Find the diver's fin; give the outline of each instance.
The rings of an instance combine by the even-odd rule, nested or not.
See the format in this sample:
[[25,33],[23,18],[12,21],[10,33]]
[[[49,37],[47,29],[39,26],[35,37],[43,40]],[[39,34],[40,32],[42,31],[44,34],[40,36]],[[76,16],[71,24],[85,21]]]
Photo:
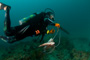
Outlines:
[[15,37],[10,37],[4,36],[0,36],[0,39],[5,42],[9,43],[13,43],[17,40],[16,39],[12,39]]
[[1,40],[5,42],[8,42],[7,37],[3,36],[0,36]]
[[5,6],[9,7],[10,10],[11,8],[11,7],[7,5],[0,2],[0,10],[3,10]]

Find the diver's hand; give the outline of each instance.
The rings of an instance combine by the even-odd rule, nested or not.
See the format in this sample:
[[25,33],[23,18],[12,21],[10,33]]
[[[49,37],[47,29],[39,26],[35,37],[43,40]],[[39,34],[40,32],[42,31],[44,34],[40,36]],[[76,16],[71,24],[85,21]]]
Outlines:
[[47,30],[47,34],[52,34],[56,31],[53,29],[49,30],[51,31]]
[[52,29],[48,32],[51,34],[55,32],[55,31],[56,30]]
[[55,23],[55,26],[59,28],[60,28],[60,24],[59,23]]
[[36,35],[40,34],[40,32],[41,31],[37,30],[35,31]]

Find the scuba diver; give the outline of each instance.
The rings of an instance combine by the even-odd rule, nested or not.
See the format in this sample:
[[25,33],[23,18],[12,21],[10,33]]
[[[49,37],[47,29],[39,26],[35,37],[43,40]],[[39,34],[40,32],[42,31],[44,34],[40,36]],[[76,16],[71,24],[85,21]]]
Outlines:
[[0,36],[1,39],[6,42],[11,43],[24,39],[26,37],[35,35],[34,36],[42,35],[42,37],[40,41],[41,42],[42,41],[45,34],[51,33],[53,33],[46,29],[48,28],[45,28],[49,25],[50,25],[60,28],[60,24],[58,23],[54,23],[54,13],[52,11],[46,12],[42,12],[38,14],[39,13],[34,13],[34,14],[27,17],[19,21],[20,23],[20,25],[19,26],[11,27],[10,15],[9,14],[11,7],[5,4],[1,3],[0,4],[0,10],[5,10],[5,16],[4,27],[4,31],[6,36]]

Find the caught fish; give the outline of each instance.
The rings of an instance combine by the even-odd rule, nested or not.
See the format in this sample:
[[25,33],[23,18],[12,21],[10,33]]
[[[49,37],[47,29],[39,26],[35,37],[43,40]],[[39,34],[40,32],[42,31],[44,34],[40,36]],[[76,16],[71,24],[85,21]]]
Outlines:
[[39,47],[48,46],[53,46],[55,43],[52,38],[46,43],[42,43],[44,44],[39,45]]
[[[48,53],[51,53],[55,49],[55,43],[52,38],[47,43],[43,43],[43,44],[39,45],[39,47],[44,47],[44,51],[43,52],[47,52],[49,50],[49,52]],[[50,49],[50,50],[49,49]]]

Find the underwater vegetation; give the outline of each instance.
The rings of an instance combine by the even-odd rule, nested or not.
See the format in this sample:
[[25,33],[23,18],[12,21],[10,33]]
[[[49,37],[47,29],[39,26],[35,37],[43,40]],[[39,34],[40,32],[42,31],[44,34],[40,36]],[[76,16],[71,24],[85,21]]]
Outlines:
[[[72,43],[69,42],[68,38],[64,37],[61,37],[61,42],[59,46],[55,48],[55,50],[51,53],[43,52],[43,48],[39,48],[38,46],[42,43],[36,42],[32,41],[34,40],[25,42],[20,42],[16,44],[9,46],[11,47],[0,49],[1,57],[0,55],[0,60],[90,60],[90,52],[80,51],[75,49]],[[55,41],[57,44],[58,40],[58,37],[54,38],[57,40]],[[48,37],[44,39],[49,39],[49,37]]]

